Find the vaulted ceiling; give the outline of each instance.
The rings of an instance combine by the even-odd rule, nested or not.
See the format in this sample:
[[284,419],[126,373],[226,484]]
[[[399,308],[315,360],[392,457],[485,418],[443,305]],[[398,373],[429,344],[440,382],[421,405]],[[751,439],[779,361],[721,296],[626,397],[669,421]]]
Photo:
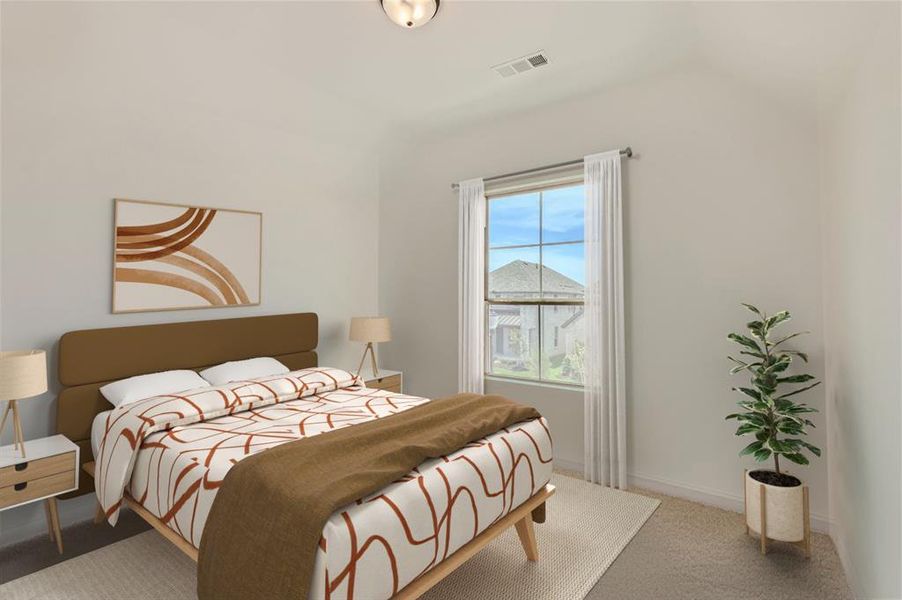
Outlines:
[[[15,25],[23,19],[35,19],[48,37],[47,56],[28,57],[38,65],[58,70],[60,77],[94,77],[123,100],[133,93],[148,93],[221,112],[225,116],[256,120],[274,126],[374,139],[396,132],[408,136],[452,127],[585,94],[691,62],[702,62],[758,87],[781,102],[805,109],[836,87],[847,67],[861,52],[875,26],[890,15],[891,3],[853,2],[742,3],[726,2],[513,2],[445,1],[434,21],[416,30],[403,30],[386,19],[377,0],[280,3],[2,3],[4,38],[16,37]],[[491,65],[541,49],[546,50],[550,65],[505,80],[490,69]],[[118,56],[117,68],[91,73],[91,56]]]
[[[414,130],[426,127],[443,127],[535,106],[597,90],[666,69],[686,61],[703,61],[756,85],[781,100],[798,105],[811,102],[818,91],[828,89],[869,38],[869,32],[888,15],[890,6],[866,2],[724,2],[506,2],[446,1],[434,21],[417,30],[403,30],[385,19],[376,0],[361,2],[334,2],[222,7],[218,25],[225,40],[303,80],[381,114],[392,126]],[[489,69],[492,65],[541,49],[548,53],[550,65],[506,80]],[[231,12],[242,12],[241,29],[235,29]]]

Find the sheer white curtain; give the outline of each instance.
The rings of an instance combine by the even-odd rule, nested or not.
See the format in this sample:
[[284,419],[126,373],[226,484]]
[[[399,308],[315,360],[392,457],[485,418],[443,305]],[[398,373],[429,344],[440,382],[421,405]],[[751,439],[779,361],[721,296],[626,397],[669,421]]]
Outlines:
[[485,234],[486,204],[483,179],[474,179],[459,183],[459,353],[459,392],[483,393],[485,361],[484,356],[484,288]]
[[585,259],[586,275],[585,298],[585,379],[584,388],[585,438],[584,475],[586,480],[621,489],[626,489],[626,438],[625,365],[621,175],[621,162],[619,150],[584,157],[585,194]]

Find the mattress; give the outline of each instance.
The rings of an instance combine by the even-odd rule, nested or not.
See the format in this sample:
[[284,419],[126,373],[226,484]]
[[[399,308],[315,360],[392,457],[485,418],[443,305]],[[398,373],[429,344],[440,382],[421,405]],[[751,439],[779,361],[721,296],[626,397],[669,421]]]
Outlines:
[[[427,461],[406,476],[374,494],[334,512],[324,528],[315,563],[310,598],[387,598],[441,561],[542,488],[551,478],[552,443],[546,422],[541,418],[513,425],[442,458]],[[216,493],[229,468],[244,457],[277,445],[404,410],[429,401],[424,398],[352,386],[149,434],[138,451],[128,486],[130,495],[192,545],[199,546],[203,528]],[[95,421],[91,440],[96,452],[106,419],[99,416]]]
[[91,434],[91,441],[92,455],[96,458],[98,454],[98,449],[105,430],[105,424],[108,416],[112,411],[110,410],[99,412],[92,421]]

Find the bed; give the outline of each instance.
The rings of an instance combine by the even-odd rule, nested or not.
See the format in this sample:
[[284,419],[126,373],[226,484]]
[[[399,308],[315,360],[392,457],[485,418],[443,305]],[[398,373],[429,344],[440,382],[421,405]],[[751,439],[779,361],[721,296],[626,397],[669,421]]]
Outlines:
[[[317,319],[314,313],[297,314],[72,332],[60,340],[59,375],[64,388],[59,395],[57,429],[82,447],[87,472],[93,474],[93,454],[105,434],[106,412],[110,407],[97,391],[105,382],[138,374],[177,368],[201,368],[229,360],[271,355],[290,367],[293,376],[337,382],[303,397],[151,434],[142,443],[128,481],[123,501],[195,561],[207,516],[218,490],[207,482],[222,480],[229,468],[247,456],[292,440],[354,425],[359,421],[394,414],[428,402],[423,398],[366,388],[349,373],[316,365]],[[544,503],[551,495],[551,439],[544,419],[533,419],[504,428],[443,457],[428,460],[393,483],[334,512],[323,529],[311,577],[308,598],[414,598],[425,592],[507,528],[515,527],[529,561],[539,558],[532,522],[544,520]],[[75,494],[94,493],[94,482],[86,481]]]

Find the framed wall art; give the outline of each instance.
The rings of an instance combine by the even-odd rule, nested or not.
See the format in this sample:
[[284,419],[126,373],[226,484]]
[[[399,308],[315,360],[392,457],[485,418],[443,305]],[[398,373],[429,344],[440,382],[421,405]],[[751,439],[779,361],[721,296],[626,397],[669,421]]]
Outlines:
[[114,201],[114,256],[112,310],[116,313],[258,305],[261,296],[262,213],[256,212],[119,199]]

